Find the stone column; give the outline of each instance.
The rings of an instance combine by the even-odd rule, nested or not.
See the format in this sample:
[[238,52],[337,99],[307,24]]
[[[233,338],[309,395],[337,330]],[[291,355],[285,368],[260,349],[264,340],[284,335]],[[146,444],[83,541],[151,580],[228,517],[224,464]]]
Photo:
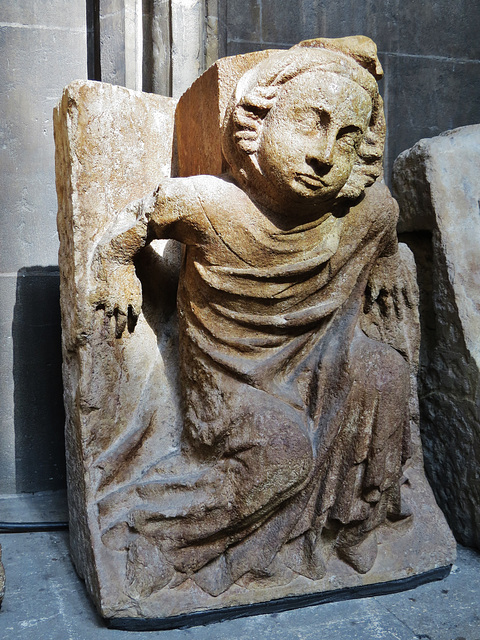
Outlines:
[[171,96],[171,0],[143,0],[143,91],[150,92],[167,96]]
[[172,97],[179,97],[205,69],[204,43],[205,19],[205,7],[204,0],[172,0],[171,7],[172,51]]
[[100,69],[102,81],[135,89],[142,89],[142,59],[143,43],[142,20],[142,0],[99,0]]
[[104,82],[168,96],[179,97],[203,71],[219,57],[218,37],[219,9],[218,0],[98,0],[98,4],[93,11],[98,13],[99,33],[99,42],[96,55],[99,60],[98,78]]

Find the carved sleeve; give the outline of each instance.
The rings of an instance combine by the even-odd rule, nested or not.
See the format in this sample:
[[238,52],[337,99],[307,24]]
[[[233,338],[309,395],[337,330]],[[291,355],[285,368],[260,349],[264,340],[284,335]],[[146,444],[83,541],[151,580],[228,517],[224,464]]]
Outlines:
[[202,242],[203,228],[205,227],[203,210],[196,187],[197,178],[192,177],[188,178],[173,178],[163,181],[155,191],[145,210],[145,214],[148,224],[148,240],[156,239],[171,238],[186,244],[198,244]]

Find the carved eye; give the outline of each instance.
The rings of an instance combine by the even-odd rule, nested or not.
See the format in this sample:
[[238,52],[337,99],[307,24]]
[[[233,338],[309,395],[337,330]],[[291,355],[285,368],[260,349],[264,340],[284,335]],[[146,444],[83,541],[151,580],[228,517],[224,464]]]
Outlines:
[[318,118],[316,113],[310,109],[300,109],[296,111],[295,116],[296,127],[298,131],[308,134],[315,134],[318,130]]
[[356,147],[361,139],[362,131],[357,126],[351,125],[342,128],[338,131],[337,136],[337,141],[345,145]]
[[294,118],[297,124],[297,129],[306,134],[315,135],[320,131],[326,129],[330,121],[330,114],[321,108],[313,107],[297,107],[294,111]]

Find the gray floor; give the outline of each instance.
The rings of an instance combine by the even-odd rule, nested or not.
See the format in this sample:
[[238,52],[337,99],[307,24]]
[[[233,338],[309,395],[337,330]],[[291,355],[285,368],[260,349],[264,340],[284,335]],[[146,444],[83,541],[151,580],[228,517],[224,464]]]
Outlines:
[[159,637],[163,640],[256,640],[264,638],[270,640],[427,640],[480,640],[480,553],[460,547],[457,562],[448,578],[398,594],[316,606],[282,613],[252,617],[181,630],[149,632],[129,632],[106,629],[90,604],[82,583],[75,574],[69,558],[67,533],[1,534],[0,540],[3,550],[3,561],[7,575],[7,591],[0,615],[0,640],[145,640]]

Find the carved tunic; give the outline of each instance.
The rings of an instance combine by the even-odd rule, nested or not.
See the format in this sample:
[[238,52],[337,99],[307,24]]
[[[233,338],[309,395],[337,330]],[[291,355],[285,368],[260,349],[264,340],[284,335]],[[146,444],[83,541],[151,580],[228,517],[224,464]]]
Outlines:
[[[387,189],[379,184],[367,189],[364,200],[341,217],[332,216],[298,227],[281,229],[265,216],[245,193],[228,180],[204,176],[170,181],[165,188],[164,201],[150,217],[155,236],[175,238],[187,244],[178,298],[184,419],[184,444],[181,467],[152,467],[138,482],[102,499],[101,512],[106,528],[123,520],[141,535],[155,542],[178,572],[192,576],[207,592],[219,593],[251,569],[267,567],[281,548],[319,539],[325,526],[337,527],[351,523],[364,534],[399,510],[399,485],[405,429],[407,424],[408,368],[401,356],[387,345],[368,339],[358,327],[369,271],[381,255],[396,253],[396,206]],[[318,574],[320,560],[312,562],[312,554],[283,553],[285,564],[310,578]],[[136,492],[144,502],[127,514],[122,512],[122,492]]]

